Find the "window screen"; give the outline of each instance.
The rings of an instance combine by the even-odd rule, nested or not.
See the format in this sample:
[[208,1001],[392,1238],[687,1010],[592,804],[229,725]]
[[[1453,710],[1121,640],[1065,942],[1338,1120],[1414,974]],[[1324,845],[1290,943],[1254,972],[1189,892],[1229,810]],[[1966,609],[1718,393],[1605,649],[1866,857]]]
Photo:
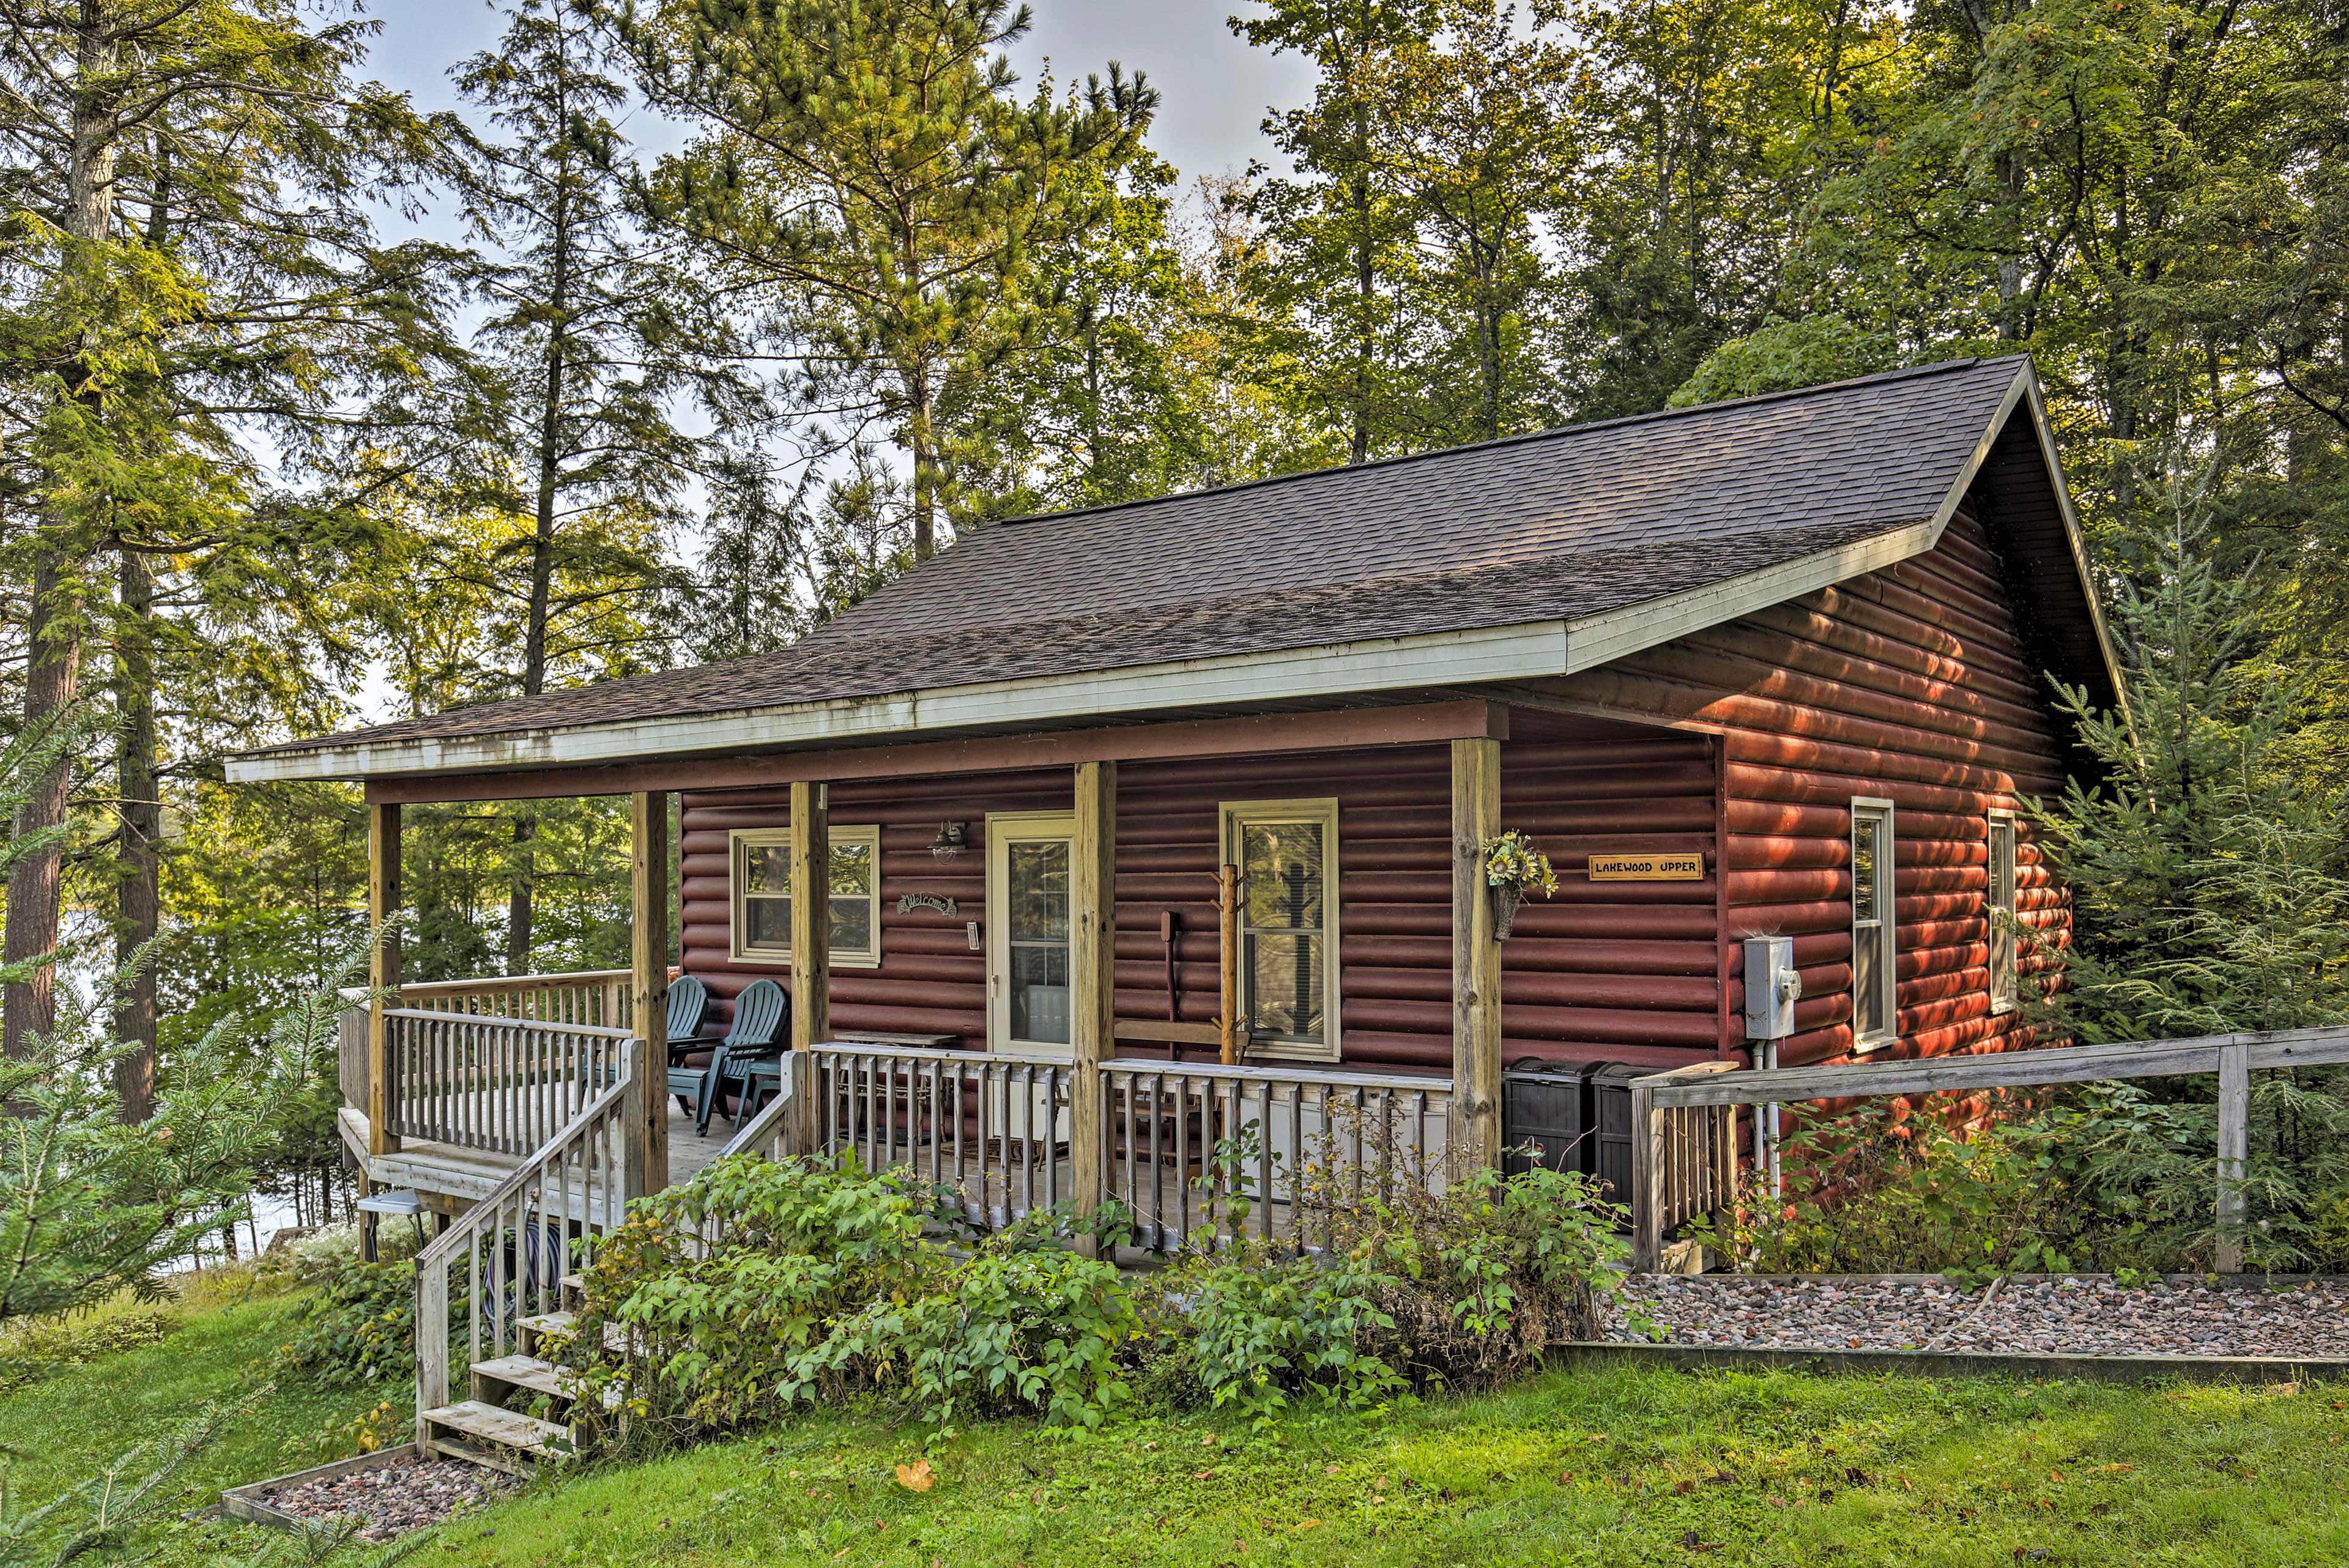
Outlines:
[[1987,901],[1990,995],[1993,1012],[2013,1011],[2019,1003],[2017,909],[2016,898],[2016,825],[2013,815],[2001,812],[1991,815],[1987,828],[1988,867]]
[[1855,799],[1852,805],[1851,838],[1853,962],[1853,1027],[1856,1044],[1867,1045],[1887,1043],[1895,1033],[1895,919],[1893,906],[1893,810],[1890,802]]

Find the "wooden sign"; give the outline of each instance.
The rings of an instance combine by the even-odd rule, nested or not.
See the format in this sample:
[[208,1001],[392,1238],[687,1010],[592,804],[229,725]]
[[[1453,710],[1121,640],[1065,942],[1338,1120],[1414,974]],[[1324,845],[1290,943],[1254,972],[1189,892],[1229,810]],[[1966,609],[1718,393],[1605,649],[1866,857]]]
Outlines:
[[1635,881],[1702,879],[1704,872],[1702,853],[1635,855],[1595,855],[1588,857],[1587,873],[1591,881]]

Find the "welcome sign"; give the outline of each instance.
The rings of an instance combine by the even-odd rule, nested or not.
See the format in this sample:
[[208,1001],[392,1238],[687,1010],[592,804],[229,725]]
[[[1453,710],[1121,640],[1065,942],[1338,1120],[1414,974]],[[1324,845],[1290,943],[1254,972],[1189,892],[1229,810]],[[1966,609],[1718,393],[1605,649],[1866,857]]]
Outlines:
[[1629,881],[1702,879],[1704,860],[1702,853],[1636,855],[1593,855],[1588,859],[1588,875],[1591,881]]

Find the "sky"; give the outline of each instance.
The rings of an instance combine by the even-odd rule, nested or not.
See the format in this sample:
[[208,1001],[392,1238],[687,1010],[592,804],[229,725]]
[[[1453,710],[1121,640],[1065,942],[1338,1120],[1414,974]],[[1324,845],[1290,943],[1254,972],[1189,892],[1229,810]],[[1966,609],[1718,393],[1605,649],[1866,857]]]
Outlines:
[[[1151,141],[1186,177],[1240,170],[1253,159],[1273,156],[1258,128],[1269,105],[1299,105],[1310,92],[1310,68],[1296,57],[1251,49],[1226,26],[1227,15],[1257,9],[1250,0],[1030,0],[1034,27],[1012,52],[1021,77],[1031,81],[1047,62],[1062,80],[1102,72],[1112,58],[1144,73],[1162,93],[1163,104]],[[456,61],[493,46],[502,28],[500,12],[486,0],[372,0],[371,13],[382,25],[366,74],[409,93],[426,109],[457,107],[445,73]],[[667,151],[681,140],[678,127],[638,123],[627,127],[632,139],[647,151]]]

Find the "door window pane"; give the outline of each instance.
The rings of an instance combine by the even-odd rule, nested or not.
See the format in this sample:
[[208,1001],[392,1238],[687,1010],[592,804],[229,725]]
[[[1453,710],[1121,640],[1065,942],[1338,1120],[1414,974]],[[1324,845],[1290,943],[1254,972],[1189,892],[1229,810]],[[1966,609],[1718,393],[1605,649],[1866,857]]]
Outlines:
[[1069,949],[1064,945],[1014,945],[1010,954],[1010,1032],[1017,1040],[1067,1044],[1071,1040],[1069,980]]
[[1064,1045],[1071,1041],[1070,993],[1070,908],[1071,846],[1066,838],[1011,840],[1005,845],[1009,1008],[1009,1033],[1016,1041]]
[[1014,841],[1007,846],[1009,867],[1010,934],[1013,940],[1068,941],[1069,934],[1070,846],[1066,840]]

